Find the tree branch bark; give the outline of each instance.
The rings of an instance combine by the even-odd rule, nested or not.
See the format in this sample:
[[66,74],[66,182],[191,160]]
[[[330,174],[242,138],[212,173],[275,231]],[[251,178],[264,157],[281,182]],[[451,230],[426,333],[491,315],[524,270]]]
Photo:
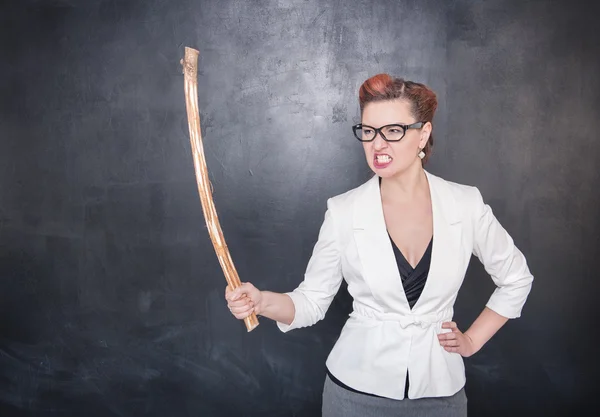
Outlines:
[[[185,96],[191,146],[198,189],[205,219],[211,240],[228,285],[233,289],[242,285],[230,254],[220,225],[210,189],[211,185],[209,180],[202,142],[200,119],[198,107],[197,86],[197,67],[199,51],[185,46],[185,57],[181,62],[183,66],[184,78]],[[249,333],[260,324],[254,312],[248,317],[243,320]]]

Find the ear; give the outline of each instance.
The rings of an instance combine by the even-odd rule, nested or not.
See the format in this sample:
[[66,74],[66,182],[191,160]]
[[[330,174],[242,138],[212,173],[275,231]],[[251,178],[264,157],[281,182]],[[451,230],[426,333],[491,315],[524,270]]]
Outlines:
[[426,145],[428,141],[431,134],[432,129],[432,125],[430,122],[426,122],[422,128],[421,129],[421,136],[419,146],[420,148],[424,148]]

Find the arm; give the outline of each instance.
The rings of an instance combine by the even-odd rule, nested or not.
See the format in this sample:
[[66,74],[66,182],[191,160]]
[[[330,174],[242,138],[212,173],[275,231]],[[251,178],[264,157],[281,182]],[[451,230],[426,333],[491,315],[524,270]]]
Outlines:
[[291,299],[287,294],[275,293],[276,292],[263,291],[262,294],[263,298],[262,309],[258,314],[278,322],[289,325],[293,322],[295,315],[295,306]]
[[497,286],[485,306],[508,319],[520,317],[522,310],[532,286],[533,277],[528,268],[525,257],[515,245],[511,237],[494,216],[490,207],[484,203],[479,191],[475,187],[476,195],[475,212],[473,220],[473,253],[483,263],[485,270]]
[[310,326],[323,319],[335,295],[338,291],[342,281],[341,262],[341,254],[335,221],[335,213],[334,204],[330,198],[327,202],[327,210],[325,214],[323,223],[320,229],[318,239],[314,247],[304,275],[304,279],[294,291],[286,293],[293,303],[295,312],[291,323],[278,321],[279,330],[285,332],[298,328]]
[[489,341],[495,334],[508,320],[508,318],[504,317],[487,307],[486,306],[482,312],[465,333],[465,335],[469,338],[472,345],[473,353],[479,351],[487,341]]
[[226,290],[226,297],[230,309],[236,318],[242,319],[253,312],[276,321],[281,331],[286,332],[293,329],[312,325],[323,318],[341,284],[342,277],[340,253],[331,200],[328,200],[328,208],[315,245],[305,273],[304,279],[295,290],[284,294],[266,291],[260,291],[249,283],[244,283],[234,291]]
[[450,332],[437,334],[441,345],[448,351],[458,353],[465,357],[469,357],[479,351],[483,346],[508,320],[507,318],[486,307],[467,331],[463,333],[459,330],[455,322],[449,322],[443,323],[442,328],[451,330]]
[[480,193],[476,188],[476,193],[473,220],[473,252],[483,264],[485,268],[497,287],[482,312],[467,331],[462,333],[454,322],[443,323],[442,327],[452,331],[438,335],[441,344],[447,351],[459,353],[463,356],[468,357],[480,350],[497,332],[509,319],[519,317],[532,285],[533,277],[529,271],[525,258],[515,245],[511,237],[494,216],[490,207],[484,203]]
[[238,319],[243,319],[253,313],[288,325],[292,323],[295,315],[295,307],[289,295],[267,291],[260,291],[250,283],[242,283],[239,287],[232,291],[227,286],[225,298],[228,302],[228,306],[233,315]]

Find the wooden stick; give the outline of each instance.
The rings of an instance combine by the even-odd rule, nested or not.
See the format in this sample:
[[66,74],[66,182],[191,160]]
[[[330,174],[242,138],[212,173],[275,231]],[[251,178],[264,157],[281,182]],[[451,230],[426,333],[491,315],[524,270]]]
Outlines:
[[[205,219],[211,240],[227,282],[231,289],[239,287],[241,283],[227,246],[218,218],[210,189],[211,185],[209,180],[202,142],[200,119],[198,107],[197,86],[197,67],[199,51],[185,46],[185,56],[181,63],[183,67],[186,106],[192,152],[198,189]],[[248,333],[260,324],[254,312],[244,320]]]

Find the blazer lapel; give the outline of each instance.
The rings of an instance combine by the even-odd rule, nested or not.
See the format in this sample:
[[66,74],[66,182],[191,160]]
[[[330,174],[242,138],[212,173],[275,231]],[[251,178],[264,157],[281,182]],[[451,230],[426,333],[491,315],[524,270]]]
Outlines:
[[412,308],[413,313],[426,313],[441,308],[440,301],[447,299],[451,286],[451,278],[460,274],[460,253],[462,233],[461,221],[459,216],[457,204],[449,184],[444,180],[425,171],[428,179],[432,204],[433,222],[433,243],[430,267],[428,277],[422,293],[417,302]]
[[408,312],[410,308],[403,289],[402,283],[389,237],[384,217],[379,184],[379,177],[376,175],[363,186],[354,206],[353,219],[353,232],[364,274],[364,278],[367,282],[375,299],[384,307],[384,312],[394,311]]
[[[384,312],[412,313],[405,294],[391,243],[388,234],[382,207],[379,183],[379,177],[375,176],[362,186],[355,202],[353,213],[353,232],[365,278],[374,297],[384,308]],[[426,311],[439,307],[430,303],[447,293],[448,289],[444,282],[448,275],[459,270],[458,257],[461,235],[460,219],[457,214],[456,202],[447,182],[425,171],[428,180],[432,204],[433,220],[433,244],[429,274],[423,291],[417,303],[413,306],[412,314],[422,310]]]

